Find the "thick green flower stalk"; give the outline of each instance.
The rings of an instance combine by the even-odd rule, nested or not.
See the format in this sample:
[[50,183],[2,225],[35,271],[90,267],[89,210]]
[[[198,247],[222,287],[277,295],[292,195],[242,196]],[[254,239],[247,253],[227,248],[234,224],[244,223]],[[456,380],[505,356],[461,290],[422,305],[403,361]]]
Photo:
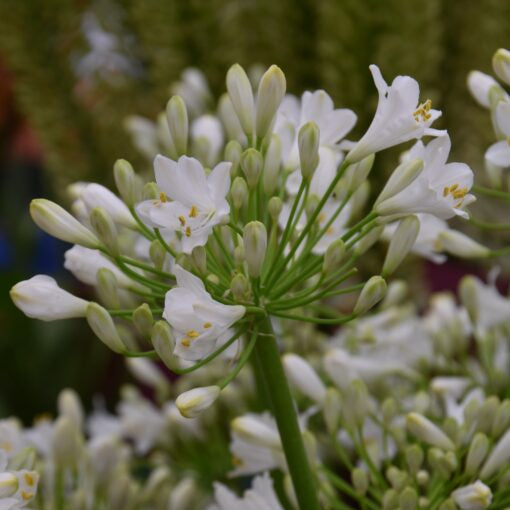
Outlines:
[[[449,229],[445,220],[456,216],[468,218],[466,208],[475,198],[470,193],[473,176],[467,164],[447,162],[451,144],[447,133],[430,127],[441,114],[428,99],[420,102],[418,82],[408,76],[398,76],[388,85],[376,65],[369,66],[380,98],[371,125],[357,142],[344,140],[356,122],[356,115],[349,109],[336,109],[325,91],[306,92],[299,98],[286,94],[286,77],[276,65],[251,79],[237,63],[226,74],[226,94],[221,97],[217,115],[199,113],[210,93],[197,73],[185,75],[187,99],[174,94],[154,130],[144,134],[145,148],[165,146],[165,154],[154,157],[154,182],[144,183],[126,160],[118,160],[113,173],[120,197],[96,183],[77,183],[69,189],[74,199],[71,214],[49,200],[35,199],[29,209],[36,224],[51,235],[76,245],[66,253],[65,267],[82,281],[95,285],[102,304],[85,301],[66,292],[51,278],[41,274],[14,286],[10,297],[27,316],[47,320],[84,316],[97,337],[114,351],[127,357],[159,358],[177,375],[200,371],[232,348],[236,352],[222,375],[205,386],[194,387],[178,396],[175,403],[184,417],[193,418],[214,404],[249,362],[255,369],[258,395],[275,418],[281,449],[289,475],[289,491],[300,509],[316,510],[325,483],[317,468],[310,439],[298,419],[281,359],[277,333],[284,323],[340,326],[364,315],[386,297],[387,281],[411,249],[438,257],[443,250],[462,252],[458,233]],[[416,141],[372,202],[368,202],[369,176],[378,152],[412,140]],[[391,240],[378,274],[357,278],[357,263],[384,234]],[[341,312],[330,300],[350,298],[352,304]],[[363,403],[363,386],[355,386],[352,399]],[[420,138],[432,137],[425,145]]]

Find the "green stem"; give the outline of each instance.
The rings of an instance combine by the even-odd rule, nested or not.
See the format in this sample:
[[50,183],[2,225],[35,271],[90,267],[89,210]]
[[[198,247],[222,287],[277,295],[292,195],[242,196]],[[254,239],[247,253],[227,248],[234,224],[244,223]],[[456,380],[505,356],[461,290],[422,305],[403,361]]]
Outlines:
[[473,186],[472,191],[475,193],[492,197],[500,199],[510,203],[510,193],[504,192],[505,191],[496,190],[479,186]]
[[300,510],[320,510],[313,474],[309,465],[300,429],[296,412],[281,360],[279,351],[269,318],[267,317],[259,323],[262,334],[256,343],[255,349],[261,362],[263,372],[267,385],[270,390],[269,395],[273,411],[277,424],[284,452]]
[[499,231],[510,230],[510,223],[492,223],[480,220],[471,216],[469,219],[470,223],[480,228],[490,230]]
[[349,322],[357,317],[355,314],[347,315],[337,319],[324,319],[308,316],[299,315],[280,312],[281,311],[268,310],[269,314],[275,316],[292,320],[314,323],[315,324],[334,325],[338,325],[343,324]]

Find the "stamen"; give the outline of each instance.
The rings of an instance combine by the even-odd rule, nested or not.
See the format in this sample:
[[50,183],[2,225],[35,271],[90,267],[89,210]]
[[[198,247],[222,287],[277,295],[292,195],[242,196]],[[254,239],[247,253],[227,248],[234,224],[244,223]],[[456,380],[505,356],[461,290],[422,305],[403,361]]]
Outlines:
[[184,216],[183,215],[179,215],[178,218],[182,226],[184,226],[186,224],[186,220]]
[[181,345],[185,347],[189,347],[190,345],[190,339],[185,337],[181,341]]
[[21,491],[21,496],[24,501],[28,501],[33,498],[33,494],[25,491]]
[[201,335],[195,330],[189,330],[186,334],[187,337],[192,338],[192,339],[197,337]]
[[35,480],[33,476],[29,473],[25,473],[24,476],[26,483],[29,486],[34,486],[35,484]]
[[188,226],[187,226],[185,231],[185,235],[188,237],[192,236],[191,235],[191,228]]
[[194,205],[193,204],[189,212],[188,216],[192,218],[195,218],[197,216],[198,212],[198,208]]
[[165,193],[164,192],[160,192],[160,193],[159,197],[161,202],[163,203],[168,202],[168,199]]
[[213,327],[211,326],[213,325],[209,322],[207,322],[203,324],[203,328],[206,329]]
[[428,99],[418,107],[413,114],[415,121],[419,123],[420,121],[423,122],[428,120],[431,118],[431,114],[429,113],[432,107],[432,103],[430,99]]
[[444,186],[443,192],[443,196],[446,197],[449,193],[450,189],[447,185],[445,188]]

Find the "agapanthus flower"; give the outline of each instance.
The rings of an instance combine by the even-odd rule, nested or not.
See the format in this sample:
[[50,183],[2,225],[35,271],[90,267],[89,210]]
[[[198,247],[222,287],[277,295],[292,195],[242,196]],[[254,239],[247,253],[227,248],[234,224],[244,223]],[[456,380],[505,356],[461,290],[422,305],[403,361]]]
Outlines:
[[23,469],[14,471],[8,470],[7,460],[7,456],[4,451],[0,448],[0,510],[16,510],[24,508],[34,500],[38,486],[39,476],[37,472]]
[[504,102],[502,101],[498,103],[495,112],[495,123],[501,134],[502,140],[495,143],[489,147],[485,154],[485,157],[488,162],[499,167],[510,167],[510,102]]

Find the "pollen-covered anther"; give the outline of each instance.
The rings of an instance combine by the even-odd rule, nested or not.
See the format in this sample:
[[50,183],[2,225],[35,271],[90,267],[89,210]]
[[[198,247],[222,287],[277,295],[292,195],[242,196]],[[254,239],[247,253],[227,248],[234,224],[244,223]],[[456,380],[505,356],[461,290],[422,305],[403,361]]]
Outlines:
[[417,123],[418,122],[422,121],[423,122],[428,120],[431,118],[431,114],[429,113],[432,107],[432,102],[429,98],[423,103],[414,111],[413,115]]
[[181,345],[185,347],[189,347],[190,345],[190,339],[187,337],[186,337],[181,340]]
[[191,206],[188,216],[192,218],[195,218],[198,214],[198,208],[194,205]]
[[160,193],[159,197],[161,202],[163,203],[168,202],[168,198],[166,194],[164,192],[160,192]]
[[203,324],[204,329],[208,329],[212,327],[212,324],[209,322],[207,322]]
[[21,497],[24,501],[28,501],[32,499],[33,498],[33,494],[25,491],[21,491]]
[[25,473],[24,476],[25,481],[28,486],[30,486],[30,487],[35,485],[35,480],[34,476],[29,473]]
[[199,334],[196,330],[189,330],[188,332],[187,330],[186,336],[193,339],[194,338],[198,338],[196,337],[200,336],[200,332]]
[[186,224],[186,219],[183,215],[179,215],[178,218],[182,226],[185,226]]
[[185,235],[188,237],[192,236],[191,235],[191,228],[188,226],[187,226],[185,231]]

